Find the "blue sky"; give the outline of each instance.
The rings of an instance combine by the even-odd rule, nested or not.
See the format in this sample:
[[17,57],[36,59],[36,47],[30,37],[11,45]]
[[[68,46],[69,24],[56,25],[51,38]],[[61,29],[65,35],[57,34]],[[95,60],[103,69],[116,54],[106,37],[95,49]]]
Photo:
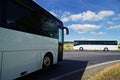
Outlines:
[[58,18],[63,22],[64,26],[68,27],[70,32],[71,33],[67,36],[65,36],[65,41],[71,41],[83,39],[90,39],[103,40],[101,39],[108,40],[118,40],[120,43],[120,0],[35,0],[36,2],[48,11]]

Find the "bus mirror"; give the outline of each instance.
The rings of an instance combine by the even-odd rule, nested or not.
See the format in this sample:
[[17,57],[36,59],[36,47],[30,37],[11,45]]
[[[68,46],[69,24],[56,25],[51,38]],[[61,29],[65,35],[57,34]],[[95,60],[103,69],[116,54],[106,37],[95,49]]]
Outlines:
[[69,35],[69,31],[67,27],[64,27],[62,28],[66,30],[66,34]]

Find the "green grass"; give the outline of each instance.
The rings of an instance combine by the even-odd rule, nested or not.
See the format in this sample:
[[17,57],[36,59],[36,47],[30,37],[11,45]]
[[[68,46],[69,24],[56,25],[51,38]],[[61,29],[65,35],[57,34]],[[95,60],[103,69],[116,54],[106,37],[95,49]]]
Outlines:
[[73,43],[64,43],[64,50],[73,50]]
[[96,74],[97,75],[92,77],[88,80],[120,80],[120,63],[118,63],[114,65],[106,68],[102,71],[100,73]]

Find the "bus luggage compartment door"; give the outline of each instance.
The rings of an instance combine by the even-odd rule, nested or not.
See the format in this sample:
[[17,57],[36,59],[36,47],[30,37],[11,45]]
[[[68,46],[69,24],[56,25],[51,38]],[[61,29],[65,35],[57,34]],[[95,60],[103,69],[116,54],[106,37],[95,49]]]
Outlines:
[[28,75],[29,72],[30,73],[37,70],[35,69],[38,69],[37,64],[37,56],[38,54],[34,51],[18,51],[12,52],[13,51],[9,52],[4,52],[3,55],[2,65],[1,76],[1,80],[12,80],[22,76],[24,75],[21,75],[21,73],[26,71]]
[[1,80],[1,76],[2,66],[1,68],[2,64],[2,52],[0,52],[0,80]]

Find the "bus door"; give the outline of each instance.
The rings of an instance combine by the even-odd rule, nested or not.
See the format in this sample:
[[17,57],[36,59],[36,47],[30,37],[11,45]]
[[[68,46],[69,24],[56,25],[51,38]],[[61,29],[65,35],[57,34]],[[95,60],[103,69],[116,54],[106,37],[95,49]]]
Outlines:
[[59,38],[58,42],[59,40],[58,45],[59,43],[58,50],[58,62],[62,60],[63,58],[63,29],[61,28],[59,28]]

